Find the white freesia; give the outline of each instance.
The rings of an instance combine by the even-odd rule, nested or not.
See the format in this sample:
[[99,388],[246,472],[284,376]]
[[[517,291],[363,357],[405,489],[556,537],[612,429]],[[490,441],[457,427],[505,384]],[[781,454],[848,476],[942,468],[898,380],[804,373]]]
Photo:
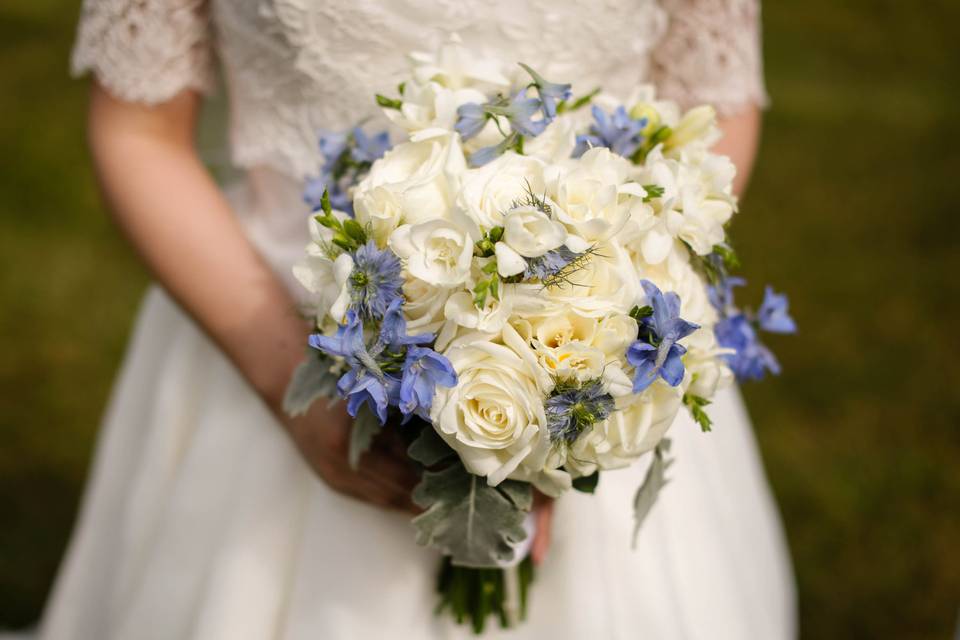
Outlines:
[[475,342],[471,344],[450,348],[445,352],[458,376],[458,384],[451,388],[438,388],[430,416],[435,429],[458,454],[468,470],[487,479],[490,485],[497,485],[521,468],[528,474],[542,470],[549,446],[543,402],[544,389],[537,384],[538,377],[526,361],[508,347],[490,342]]
[[671,129],[671,134],[664,143],[665,151],[674,152],[689,144],[696,142],[707,146],[716,140],[718,133],[715,109],[711,106],[703,105],[694,108],[685,113],[678,124]]
[[686,369],[685,374],[686,392],[693,395],[709,400],[719,391],[733,383],[733,374],[722,358],[724,354],[732,352],[718,346],[713,330],[702,329],[689,336],[686,340],[688,351],[684,359]]
[[458,188],[458,176],[467,167],[456,134],[420,142],[408,142],[396,146],[373,164],[369,174],[355,189],[354,202],[357,222],[371,227],[375,241],[382,246],[394,229],[402,223],[412,224],[450,216]]
[[469,88],[451,89],[434,82],[421,83],[410,83],[405,86],[399,109],[385,108],[384,113],[390,121],[409,132],[410,141],[419,142],[435,137],[452,134],[458,118],[457,109],[466,103],[485,102],[486,98],[484,93],[476,89]]
[[502,225],[504,214],[532,193],[538,195],[542,194],[546,188],[543,178],[544,163],[539,159],[519,155],[511,151],[482,167],[465,171],[459,201],[465,212],[475,220],[478,225],[487,229]]
[[486,90],[507,89],[511,83],[504,71],[504,64],[499,60],[490,56],[480,56],[463,46],[461,38],[453,33],[445,44],[440,46],[436,52],[413,52],[409,57],[413,67],[414,79],[418,82],[436,82],[447,88],[457,89],[469,87],[479,87]]
[[459,215],[457,220],[432,219],[418,224],[400,226],[390,235],[389,246],[400,258],[406,261],[406,267],[411,275],[434,285],[448,287],[463,284],[470,275],[473,257],[474,244],[479,238],[465,217]]
[[704,255],[712,251],[713,246],[724,241],[725,235],[724,226],[736,210],[736,201],[732,193],[732,182],[735,171],[729,159],[701,150],[684,151],[682,159],[665,158],[659,146],[650,153],[641,174],[643,182],[655,184],[664,189],[664,195],[655,201],[655,215],[646,218],[642,251],[647,262],[656,263],[666,258],[672,248],[674,237],[683,240],[698,254]]

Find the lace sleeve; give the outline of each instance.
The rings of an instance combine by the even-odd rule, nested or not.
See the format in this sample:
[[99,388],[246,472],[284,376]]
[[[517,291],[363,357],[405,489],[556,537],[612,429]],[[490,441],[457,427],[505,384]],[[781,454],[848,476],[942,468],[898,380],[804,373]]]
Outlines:
[[711,104],[727,116],[750,104],[765,106],[768,102],[763,81],[759,0],[661,0],[668,15],[668,25],[664,35],[653,51],[651,63],[652,78],[662,96],[678,101],[685,108],[704,103]]
[[91,71],[103,86],[119,99],[150,104],[162,102],[188,87],[208,94],[213,86],[212,51],[206,0],[84,0],[71,63],[73,75],[79,76]]

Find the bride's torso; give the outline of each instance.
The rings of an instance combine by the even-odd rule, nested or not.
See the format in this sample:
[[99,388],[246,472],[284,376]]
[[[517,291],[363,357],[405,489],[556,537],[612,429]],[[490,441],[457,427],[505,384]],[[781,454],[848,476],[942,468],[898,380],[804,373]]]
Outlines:
[[759,0],[85,0],[72,65],[76,74],[92,70],[103,85],[118,97],[134,102],[158,103],[187,87],[210,93],[218,71],[223,80],[231,164],[245,171],[246,179],[231,190],[231,198],[252,239],[280,275],[286,276],[305,245],[307,208],[299,197],[305,177],[317,175],[323,162],[317,142],[320,132],[342,130],[364,120],[384,122],[374,101],[376,92],[394,96],[411,51],[434,51],[455,33],[469,50],[531,65],[553,80],[573,83],[575,95],[600,86],[625,95],[640,82],[654,81],[661,94],[687,105],[704,100],[728,111],[764,99],[757,32]]
[[634,86],[646,76],[650,48],[659,40],[666,23],[665,13],[654,0],[580,2],[573,0],[309,0],[212,0],[210,9],[217,50],[225,76],[232,116],[231,135],[234,161],[245,167],[269,165],[292,176],[301,177],[316,172],[320,160],[316,143],[318,131],[342,129],[376,113],[374,93],[393,94],[411,51],[433,51],[455,32],[470,50],[495,52],[501,60],[527,62],[549,75],[588,90],[599,83],[609,86]]

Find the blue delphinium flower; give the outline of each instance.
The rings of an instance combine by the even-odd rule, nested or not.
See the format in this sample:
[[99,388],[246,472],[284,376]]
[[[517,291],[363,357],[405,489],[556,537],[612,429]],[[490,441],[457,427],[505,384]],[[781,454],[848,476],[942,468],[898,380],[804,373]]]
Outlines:
[[512,129],[522,135],[534,137],[542,133],[548,123],[542,118],[534,120],[534,116],[539,113],[543,104],[539,98],[527,97],[526,88],[517,92],[511,99],[509,104],[502,113],[508,118]]
[[366,173],[374,161],[383,156],[390,147],[389,133],[385,131],[368,136],[359,125],[348,132],[326,132],[319,138],[319,148],[324,160],[320,175],[315,177],[308,177],[303,195],[304,201],[314,210],[319,209],[323,192],[327,189],[332,208],[354,215],[350,190]]
[[663,294],[658,287],[648,280],[643,280],[641,284],[647,296],[652,312],[649,316],[642,318],[639,332],[640,338],[627,349],[627,361],[636,368],[633,389],[634,393],[640,393],[647,388],[659,377],[672,386],[677,386],[683,380],[684,368],[682,357],[687,350],[677,342],[697,329],[699,325],[686,321],[679,317],[680,307],[680,297],[674,292]]
[[350,310],[334,336],[325,336],[321,334],[311,335],[308,340],[310,346],[332,356],[343,357],[349,369],[338,381],[337,387],[339,394],[347,400],[348,413],[355,418],[361,405],[367,402],[383,423],[386,419],[389,397],[396,394],[395,390],[399,385],[399,381],[383,372],[374,355],[368,349],[365,342],[363,321],[354,310]]
[[399,393],[399,408],[406,417],[415,414],[428,420],[433,397],[437,386],[452,387],[457,384],[457,376],[450,361],[444,356],[431,349],[417,346],[410,346],[407,350]]
[[461,136],[463,140],[467,140],[479,134],[486,124],[488,117],[483,105],[476,103],[467,103],[460,106],[457,111],[458,117],[454,128]]
[[765,289],[764,299],[757,313],[757,322],[762,330],[773,333],[790,334],[797,332],[795,321],[788,314],[788,297],[783,294],[776,294],[769,284]]
[[507,137],[497,144],[481,148],[469,155],[468,159],[468,163],[471,167],[476,168],[486,165],[501,155],[517,143],[517,138],[515,134]]
[[733,289],[746,283],[743,279],[730,276],[708,290],[710,302],[719,311],[720,319],[714,328],[719,346],[735,352],[723,356],[738,380],[760,380],[768,372],[778,375],[781,369],[776,357],[760,340],[759,330],[777,333],[795,333],[796,325],[788,313],[788,302],[785,295],[777,294],[768,286],[760,310],[755,317],[748,312],[737,309],[734,299]]
[[632,119],[623,106],[617,107],[611,115],[595,105],[591,109],[594,121],[589,134],[577,136],[577,145],[573,153],[573,157],[579,157],[592,147],[605,147],[622,156],[629,158],[636,152],[643,140],[642,132],[648,124],[648,118]]
[[351,148],[351,156],[356,163],[369,165],[381,157],[391,148],[391,144],[388,131],[382,131],[369,137],[360,126],[353,129],[353,144]]
[[708,287],[708,298],[712,306],[723,316],[731,315],[737,312],[735,306],[733,288],[743,286],[747,283],[743,278],[737,277],[727,277],[722,280],[716,285]]
[[401,274],[401,261],[390,249],[379,249],[373,241],[369,241],[353,253],[354,266],[348,278],[348,288],[351,300],[351,308],[356,309],[361,317],[367,319],[383,317],[391,303],[400,298],[403,281]]
[[552,441],[561,441],[571,444],[589,427],[608,418],[614,410],[615,404],[613,397],[604,390],[602,382],[594,379],[579,386],[560,384],[545,402],[545,409],[548,432]]
[[545,120],[550,121],[557,116],[557,104],[570,98],[572,94],[570,84],[559,83],[555,83],[547,81],[534,70],[526,64],[520,63],[520,66],[524,68],[532,77],[534,86],[537,88],[538,95],[541,101]]

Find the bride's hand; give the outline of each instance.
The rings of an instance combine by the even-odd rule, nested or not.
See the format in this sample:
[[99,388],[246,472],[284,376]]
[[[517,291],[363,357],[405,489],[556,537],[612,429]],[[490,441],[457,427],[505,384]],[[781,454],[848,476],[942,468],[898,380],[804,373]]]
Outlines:
[[535,522],[535,531],[531,551],[532,561],[537,565],[541,564],[545,558],[550,547],[554,509],[554,500],[537,491],[534,495],[534,506],[533,510]]
[[330,407],[323,400],[314,403],[305,415],[286,420],[289,432],[304,458],[323,481],[335,491],[380,507],[410,512],[417,512],[411,500],[411,492],[418,479],[413,465],[388,442],[377,442],[361,457],[358,469],[351,468],[348,462],[348,454],[352,419],[346,412],[342,402]]

